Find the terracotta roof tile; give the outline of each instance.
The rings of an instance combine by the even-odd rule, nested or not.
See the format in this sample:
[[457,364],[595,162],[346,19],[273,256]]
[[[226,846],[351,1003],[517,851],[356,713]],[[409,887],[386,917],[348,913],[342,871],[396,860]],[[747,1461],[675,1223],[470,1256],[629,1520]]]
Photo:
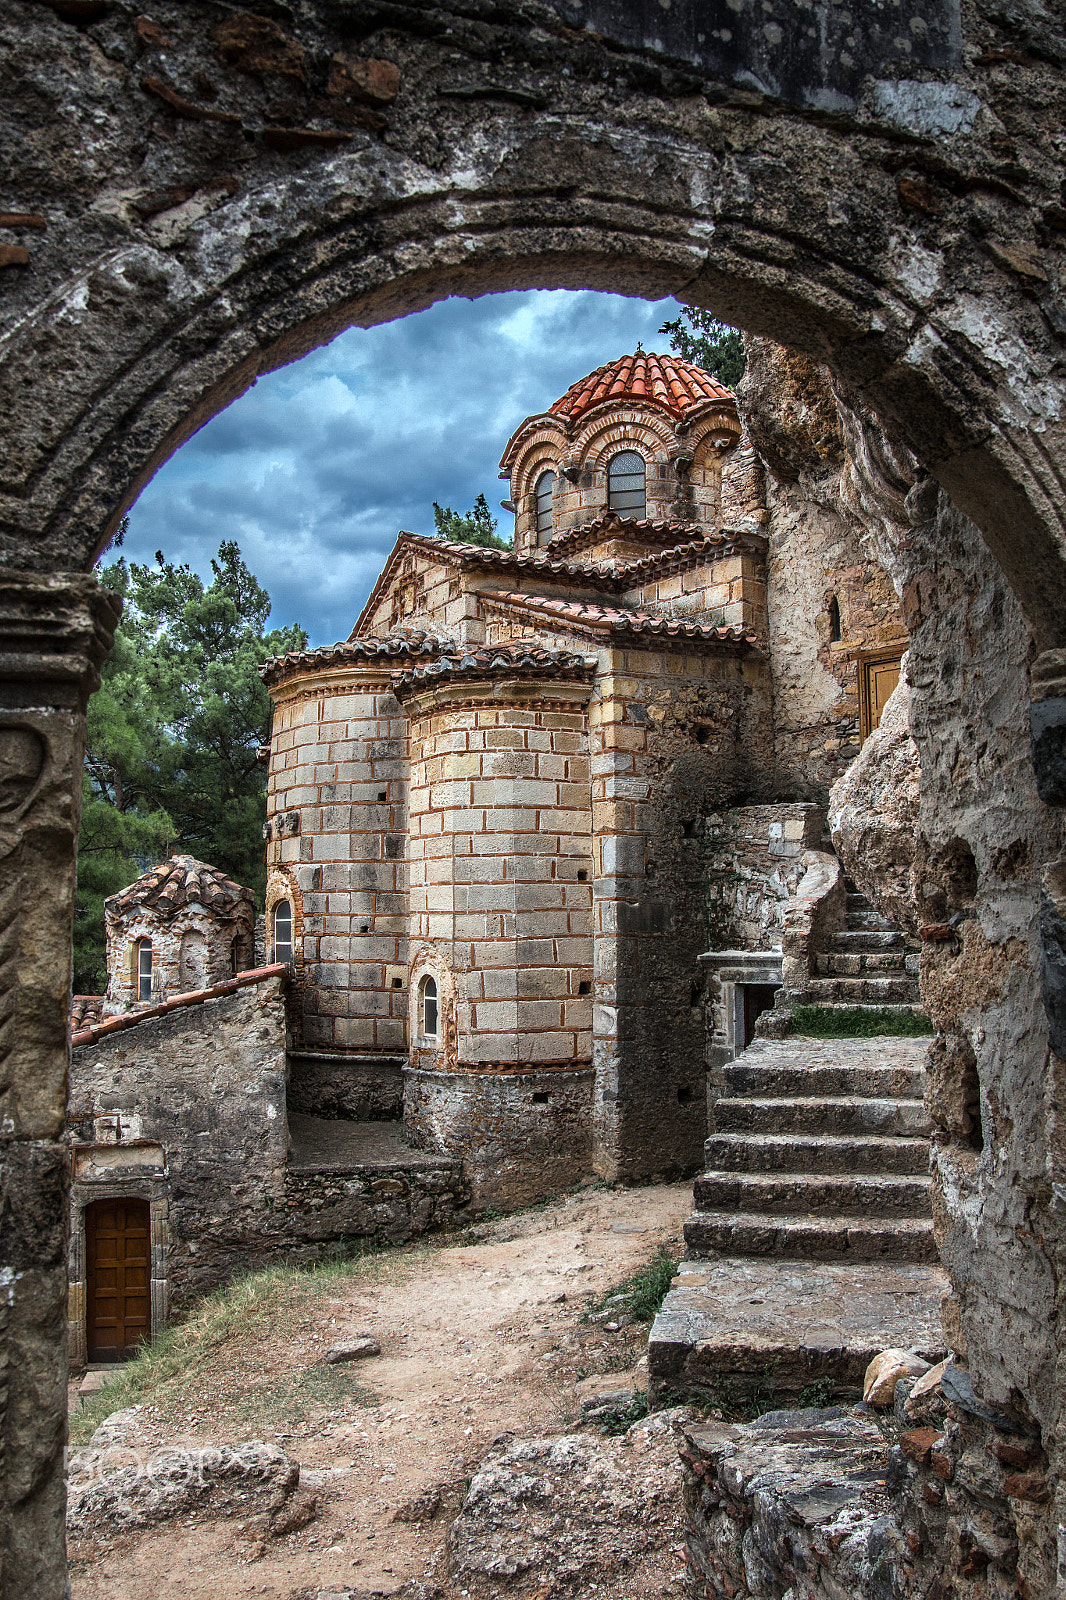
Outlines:
[[231,910],[244,904],[254,909],[254,896],[251,890],[240,885],[215,868],[188,855],[175,855],[141,876],[125,889],[105,900],[105,914],[109,921],[116,921],[139,909],[150,909],[166,917],[187,904],[197,902],[208,909]]
[[260,984],[275,977],[288,975],[289,967],[282,962],[261,968],[249,970],[204,989],[171,996],[166,1001],[132,1012],[108,1018],[100,1023],[81,1028],[71,1037],[71,1048],[77,1048],[95,1043],[99,1039],[177,1010],[235,993],[242,988]]
[[711,400],[734,401],[733,393],[701,369],[672,355],[638,351],[599,368],[574,384],[550,408],[549,413],[572,421],[594,406],[606,400],[618,401],[628,396],[652,402],[678,418]]
[[565,650],[550,650],[530,639],[492,646],[480,645],[453,647],[453,653],[441,656],[440,660],[416,666],[393,677],[394,690],[399,695],[448,679],[467,678],[473,680],[494,677],[590,679],[595,667],[581,654]]
[[757,637],[751,630],[735,625],[713,624],[666,618],[638,610],[513,591],[491,591],[484,594],[484,599],[515,607],[593,632],[648,635],[661,640],[696,641],[709,644],[718,643],[732,646],[757,644]]
[[[347,661],[380,658],[397,658],[438,655],[442,650],[455,648],[455,642],[448,638],[420,630],[396,630],[385,637],[370,636],[357,638],[354,632],[347,641],[300,652],[293,652],[271,658],[259,667],[260,675],[268,684],[274,682],[288,670],[303,667],[339,665]],[[421,539],[425,537],[403,534],[402,539]],[[428,537],[425,541],[431,545],[442,542]],[[464,549],[477,548],[463,545]]]

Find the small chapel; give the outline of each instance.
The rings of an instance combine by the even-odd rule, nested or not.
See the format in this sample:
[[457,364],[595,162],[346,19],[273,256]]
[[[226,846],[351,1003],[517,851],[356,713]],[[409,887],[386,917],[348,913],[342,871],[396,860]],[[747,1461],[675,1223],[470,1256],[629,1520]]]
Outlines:
[[[767,1005],[780,978],[780,915],[821,843],[827,789],[854,757],[897,678],[906,638],[891,583],[841,520],[781,517],[776,549],[762,466],[728,389],[693,364],[639,349],[582,378],[544,412],[521,421],[500,459],[515,531],[509,551],[401,532],[347,642],[273,659],[263,671],[274,705],[266,825],[268,958],[293,963],[293,1054],[305,1099],[335,1089],[338,1061],[402,1078],[404,1129],[422,1147],[451,1152],[501,1151],[499,1164],[560,1184],[589,1172],[629,1180],[697,1165],[706,1131],[706,968],[709,863],[741,809],[779,808],[756,820],[759,887],[742,863],[732,901],[779,960],[753,973]],[[743,1017],[727,1051],[743,1048]]]

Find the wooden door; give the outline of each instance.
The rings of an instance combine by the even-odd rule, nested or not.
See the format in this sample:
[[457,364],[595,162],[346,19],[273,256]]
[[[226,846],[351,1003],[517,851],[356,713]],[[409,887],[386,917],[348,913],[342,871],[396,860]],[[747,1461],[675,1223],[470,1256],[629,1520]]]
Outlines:
[[89,1361],[122,1361],[136,1353],[137,1346],[150,1338],[150,1230],[148,1201],[124,1199],[95,1202],[86,1208],[87,1298],[87,1352]]
[[901,663],[898,656],[887,657],[860,660],[859,673],[860,733],[863,740],[879,726],[887,701],[899,682]]

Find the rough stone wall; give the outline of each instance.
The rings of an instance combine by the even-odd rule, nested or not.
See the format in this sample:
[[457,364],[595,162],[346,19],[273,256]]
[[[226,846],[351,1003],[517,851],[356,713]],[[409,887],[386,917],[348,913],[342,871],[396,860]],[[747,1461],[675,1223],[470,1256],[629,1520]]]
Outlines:
[[[848,467],[844,436],[828,369],[796,352],[750,336],[746,341],[748,365],[738,394],[754,459],[743,488],[749,499],[748,514],[760,518],[769,537],[766,592],[774,689],[776,784],[782,794],[826,803],[831,784],[846,771],[860,749],[859,676],[861,652],[868,647],[907,643],[897,593],[879,561],[861,509],[851,515],[841,480]],[[836,604],[840,638],[832,640],[831,602]]]
[[599,1170],[609,1177],[636,1179],[698,1165],[705,1136],[704,1018],[698,959],[707,938],[701,856],[703,814],[726,799],[756,794],[772,769],[766,659],[756,652],[692,654],[679,650],[619,649],[600,667],[598,696],[589,709],[594,831],[597,841],[594,919],[596,938],[596,1158]]
[[262,1261],[279,1254],[287,1261],[307,1263],[322,1259],[331,1249],[346,1249],[353,1240],[398,1244],[433,1230],[459,1225],[472,1196],[459,1159],[412,1159],[408,1157],[391,1165],[379,1162],[356,1169],[290,1170],[286,1173],[283,1192],[263,1221],[256,1259]]
[[293,1006],[300,1046],[313,1051],[394,1052],[405,1049],[407,1005],[406,785],[407,729],[387,671],[370,667],[332,675],[312,672],[276,687],[267,806],[267,927],[271,939],[273,906],[287,898],[293,909],[297,983]]
[[824,811],[814,804],[782,803],[744,807],[709,814],[703,820],[702,856],[706,887],[706,949],[766,950],[780,947],[785,925],[785,909],[806,871],[805,852],[821,848]]
[[336,1055],[302,1052],[289,1055],[288,1105],[291,1111],[322,1117],[358,1121],[400,1120],[403,1112],[403,1073],[406,1057],[387,1058],[380,1055],[361,1057],[350,1054]]
[[404,1121],[411,1138],[424,1150],[469,1152],[464,1164],[474,1207],[516,1208],[565,1190],[591,1173],[593,1162],[592,1144],[594,1075],[591,1069],[481,1073],[460,1073],[415,1069],[406,1074]]
[[[233,994],[154,1017],[72,1052],[69,1115],[71,1137],[76,1146],[111,1145],[111,1136],[101,1141],[101,1121],[125,1123],[128,1136],[160,1145],[165,1159],[170,1241],[166,1267],[171,1307],[178,1307],[254,1262],[261,1219],[283,1192],[287,1145],[284,981],[277,976]],[[81,1181],[75,1185],[73,1232],[78,1236],[81,1210],[101,1192],[95,1182]]]

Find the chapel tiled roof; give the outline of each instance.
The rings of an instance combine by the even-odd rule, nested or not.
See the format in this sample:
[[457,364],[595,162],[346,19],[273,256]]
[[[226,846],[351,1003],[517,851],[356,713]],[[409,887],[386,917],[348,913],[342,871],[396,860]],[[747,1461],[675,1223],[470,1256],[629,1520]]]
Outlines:
[[573,421],[595,405],[606,401],[619,402],[634,399],[657,406],[679,419],[695,408],[713,400],[734,402],[733,393],[707,373],[671,355],[639,350],[635,354],[623,356],[599,368],[574,384],[550,408],[549,413]]
[[537,613],[556,622],[599,633],[649,635],[660,641],[671,640],[734,645],[756,645],[757,638],[754,632],[741,626],[705,623],[664,618],[650,613],[605,605],[513,591],[491,591],[483,593],[483,599]]
[[217,869],[188,855],[175,855],[141,876],[125,889],[105,900],[105,913],[109,921],[117,921],[139,910],[147,909],[165,917],[191,903],[199,903],[207,909],[231,912],[245,905],[254,909],[254,892],[234,881]]
[[70,1030],[73,1035],[81,1029],[99,1023],[102,1017],[102,1009],[104,1002],[104,996],[94,995],[73,995],[71,999],[70,1016]]
[[595,661],[573,651],[548,649],[532,640],[520,640],[497,645],[473,645],[452,647],[452,653],[393,675],[393,687],[398,696],[448,679],[521,678],[541,678],[590,680],[595,670]]
[[435,656],[443,650],[456,648],[454,640],[419,629],[394,629],[386,638],[372,636],[360,638],[353,633],[347,641],[298,652],[292,652],[271,658],[260,666],[259,673],[266,683],[274,683],[289,670],[306,667],[340,665],[347,661],[425,656]]

